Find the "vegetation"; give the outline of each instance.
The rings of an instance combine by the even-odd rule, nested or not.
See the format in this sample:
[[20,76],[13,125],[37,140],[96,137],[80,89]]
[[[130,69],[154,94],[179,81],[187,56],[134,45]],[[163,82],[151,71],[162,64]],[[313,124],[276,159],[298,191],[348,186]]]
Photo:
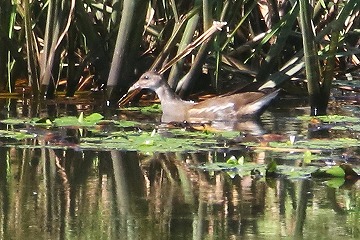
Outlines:
[[[309,95],[312,115],[325,114],[334,77],[339,86],[356,86],[357,80],[345,85],[344,76],[354,79],[359,68],[359,0],[314,1],[188,0],[115,0],[111,1],[77,0],[3,0],[0,6],[0,151],[0,239],[43,237],[100,239],[105,238],[160,239],[212,239],[281,237],[310,239],[351,237],[358,239],[360,235],[360,194],[358,190],[360,133],[358,105],[353,104],[334,112],[340,115],[312,116],[286,102],[284,108],[264,114],[264,126],[255,121],[194,124],[186,123],[153,124],[161,115],[159,105],[143,108],[104,109],[100,99],[115,103],[137,76],[149,69],[164,73],[173,89],[186,98],[190,92],[210,86],[220,94],[241,86],[242,90],[280,87],[292,93]],[[67,99],[75,94],[86,98]],[[280,113],[286,112],[286,117],[279,117]],[[90,90],[101,94],[88,94]],[[23,95],[26,101],[18,101]]]
[[[261,1],[241,0],[225,1],[199,0],[141,1],[137,0],[109,1],[72,1],[58,0],[54,1],[36,0],[15,1],[5,0],[0,7],[0,92],[16,92],[16,86],[37,97],[53,98],[56,92],[65,90],[67,96],[73,96],[76,90],[106,90],[108,100],[116,101],[136,77],[147,69],[162,70],[164,65],[176,55],[182,56],[170,63],[169,83],[184,98],[196,86],[203,86],[203,81],[199,74],[206,72],[211,80],[211,84],[219,93],[225,90],[229,78],[233,82],[240,78],[250,84],[256,78],[258,88],[277,87],[294,78],[307,79],[307,86],[314,115],[325,113],[333,78],[355,70],[359,67],[359,17],[360,5],[357,0],[319,1],[292,0],[286,1]],[[212,27],[213,21],[227,22],[221,31],[213,31],[204,38],[203,34]],[[20,84],[21,79],[27,79],[25,86]],[[198,48],[193,45],[194,41],[198,42]],[[306,67],[306,78],[303,72]]]
[[[22,142],[26,148],[42,148],[69,149],[112,150],[135,151],[149,154],[163,152],[197,152],[213,150],[245,148],[252,150],[261,150],[281,153],[287,152],[295,154],[304,154],[304,160],[307,164],[314,160],[319,160],[315,154],[326,154],[332,151],[359,147],[360,143],[357,139],[351,136],[347,136],[348,132],[359,132],[360,126],[358,117],[348,117],[336,115],[326,116],[321,116],[317,118],[311,118],[307,116],[298,117],[298,121],[311,125],[319,131],[326,130],[338,131],[342,137],[335,133],[331,139],[325,138],[302,139],[301,134],[297,135],[297,141],[293,136],[288,137],[286,133],[282,135],[278,134],[265,134],[258,137],[248,129],[247,131],[253,134],[255,138],[243,139],[238,130],[231,131],[214,128],[209,124],[188,124],[180,125],[172,124],[154,129],[153,124],[122,120],[106,120],[100,113],[93,113],[87,116],[81,113],[79,117],[73,116],[64,116],[56,118],[11,118],[0,120],[0,124],[8,125],[7,130],[0,130],[3,146],[10,146],[14,143],[20,147]],[[44,141],[44,144],[26,144],[26,140],[35,139],[39,141]]]

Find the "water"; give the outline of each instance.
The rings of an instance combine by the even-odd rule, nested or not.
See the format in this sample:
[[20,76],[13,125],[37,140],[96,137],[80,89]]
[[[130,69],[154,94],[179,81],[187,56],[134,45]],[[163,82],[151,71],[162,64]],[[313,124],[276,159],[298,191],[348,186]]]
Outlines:
[[[275,158],[281,161],[281,154],[262,151],[252,152],[242,149],[227,152],[216,150],[196,152],[158,153],[147,154],[114,150],[106,151],[81,150],[76,148],[64,149],[48,146],[31,148],[15,145],[0,147],[0,239],[178,239],[353,239],[358,239],[360,235],[360,182],[337,188],[328,187],[327,181],[298,178],[292,179],[281,177],[271,179],[233,176],[226,173],[203,171],[193,167],[205,163],[223,161],[231,155],[245,155],[253,161],[260,164]],[[265,131],[306,135],[307,126],[291,117],[305,111],[301,108],[290,108],[280,111],[274,109],[263,116],[263,127]],[[35,109],[24,107],[23,103],[17,103],[17,107],[3,107],[2,118],[13,116],[29,116]],[[72,109],[75,115],[79,109],[92,112],[97,110],[92,105],[81,103],[76,105],[67,104],[57,105],[55,115],[61,115]],[[38,140],[27,140],[28,146],[46,144]],[[352,156],[357,156],[359,149],[353,149]]]
[[191,168],[192,163],[205,161],[216,158],[215,153],[181,154],[155,154],[150,156],[140,155],[135,152],[122,152],[116,151],[102,152],[65,150],[1,148],[1,178],[0,182],[1,198],[0,218],[1,222],[1,239],[199,239],[292,239],[297,236],[307,239],[335,239],[358,238],[360,234],[359,223],[360,196],[358,183],[347,188],[335,189],[327,186],[324,182],[305,179],[292,180],[281,178],[268,180],[236,177],[232,179],[225,174],[211,174]]

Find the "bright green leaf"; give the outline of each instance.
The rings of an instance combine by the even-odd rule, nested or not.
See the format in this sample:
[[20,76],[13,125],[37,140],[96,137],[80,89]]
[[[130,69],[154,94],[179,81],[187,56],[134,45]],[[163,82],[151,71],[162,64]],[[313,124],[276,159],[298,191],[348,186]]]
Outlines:
[[312,160],[314,159],[312,155],[311,151],[307,150],[306,152],[305,150],[303,157],[304,163],[308,164],[311,163]]
[[228,164],[233,165],[237,165],[238,164],[237,160],[235,156],[231,156],[226,162]]
[[343,178],[345,177],[345,173],[343,169],[339,166],[334,166],[330,168],[325,171],[326,173],[331,175],[335,177]]
[[95,123],[103,119],[104,117],[104,116],[98,113],[93,113],[90,115],[85,117],[84,120],[86,122],[90,122]]
[[85,113],[81,112],[78,118],[78,122],[81,123],[85,122],[84,121],[84,114]]

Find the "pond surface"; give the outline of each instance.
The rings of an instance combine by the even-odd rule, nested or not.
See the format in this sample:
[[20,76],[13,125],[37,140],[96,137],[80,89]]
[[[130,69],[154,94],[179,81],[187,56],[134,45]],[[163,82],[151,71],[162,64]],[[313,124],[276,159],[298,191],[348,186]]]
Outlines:
[[[35,139],[16,140],[0,135],[0,239],[295,239],[358,239],[360,235],[360,182],[356,181],[334,184],[335,179],[317,179],[306,176],[291,177],[285,175],[269,178],[259,175],[228,171],[216,171],[201,167],[216,163],[223,163],[233,156],[245,158],[245,162],[261,166],[275,160],[281,166],[298,167],[303,161],[303,156],[291,151],[282,152],[249,147],[238,143],[228,143],[193,151],[186,148],[169,151],[158,146],[148,151],[126,150],[109,146],[96,149],[93,141],[91,147],[75,140],[59,141],[54,142],[45,137],[49,129],[45,127],[38,131]],[[331,125],[321,126],[297,119],[297,116],[307,114],[306,101],[293,104],[288,100],[279,102],[262,116],[261,123],[246,131],[259,135],[263,133],[294,136],[298,139],[322,138],[329,141],[341,135],[358,141],[360,131],[346,123],[336,130]],[[27,102],[1,99],[0,119],[44,117],[68,115],[78,116],[80,112],[102,112],[107,119],[121,119],[147,121],[151,128],[158,127],[158,114],[147,117],[121,111],[106,113],[90,100],[74,102],[56,102],[39,108]],[[330,165],[338,163],[349,163],[355,168],[360,167],[359,146],[335,148],[321,152],[321,159],[312,165]],[[359,102],[351,101],[333,108],[335,112],[359,117],[354,112]],[[1,129],[8,130],[29,131],[29,125],[21,126],[1,123]],[[58,133],[74,136],[87,129],[59,128]]]

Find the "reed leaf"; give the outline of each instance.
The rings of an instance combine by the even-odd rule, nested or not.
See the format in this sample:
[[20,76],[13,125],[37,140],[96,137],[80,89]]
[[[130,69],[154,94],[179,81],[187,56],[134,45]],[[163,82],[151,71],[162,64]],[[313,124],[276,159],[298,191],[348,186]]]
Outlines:
[[12,92],[13,88],[11,82],[11,70],[12,60],[10,54],[11,40],[10,40],[13,35],[13,31],[14,15],[16,15],[15,7],[11,4],[11,0],[4,0],[0,8],[0,54],[0,92],[4,92],[7,91]]
[[[274,34],[267,34],[272,37],[277,31],[279,32],[276,37],[276,43],[272,44],[268,53],[264,60],[256,77],[256,80],[262,82],[266,81],[271,73],[273,73],[276,67],[276,61],[282,56],[278,54],[284,49],[284,48],[289,37],[292,33],[292,29],[297,18],[299,11],[299,4],[295,3],[290,11],[273,27],[271,32]],[[265,37],[263,41],[266,39],[270,39]]]
[[329,46],[329,50],[327,54],[327,57],[324,70],[324,76],[322,88],[322,92],[324,100],[324,102],[328,103],[331,89],[332,85],[332,81],[334,77],[335,65],[337,51],[340,43],[341,32],[345,25],[346,21],[351,14],[356,15],[359,13],[359,8],[360,4],[355,0],[350,0],[341,10],[336,18],[333,22],[333,27],[331,32],[331,36]]
[[130,84],[131,81],[134,77],[134,65],[136,58],[139,54],[139,50],[138,47],[141,40],[144,24],[146,12],[148,5],[140,0],[124,0],[121,19],[111,65],[109,75],[107,82],[107,96],[108,100],[116,102],[120,98],[121,92],[125,90]]
[[38,97],[39,93],[39,79],[37,69],[37,63],[38,65],[37,57],[37,53],[35,50],[35,45],[33,33],[32,29],[30,9],[30,4],[29,0],[25,0],[24,3],[24,12],[25,10],[24,18],[24,22],[25,28],[27,56],[28,74],[29,81],[32,88],[32,92],[35,97]]
[[[187,22],[186,26],[178,47],[177,54],[180,54],[191,42],[195,33],[198,29],[198,23],[200,19],[200,13],[199,11],[191,17]],[[183,72],[184,58],[182,58],[173,65],[170,72],[169,76],[169,80],[168,82],[171,88],[175,89],[177,87],[179,79]],[[198,8],[202,5],[201,4],[202,1],[195,1],[195,5],[194,8]]]
[[308,86],[309,98],[311,109],[311,115],[320,115],[324,114],[323,103],[320,102],[321,96],[320,87],[320,83],[322,79],[319,60],[318,55],[318,49],[315,42],[315,35],[313,31],[312,12],[310,3],[306,0],[299,0],[300,6],[300,22],[303,41],[304,51],[304,59],[306,71],[307,85]]

